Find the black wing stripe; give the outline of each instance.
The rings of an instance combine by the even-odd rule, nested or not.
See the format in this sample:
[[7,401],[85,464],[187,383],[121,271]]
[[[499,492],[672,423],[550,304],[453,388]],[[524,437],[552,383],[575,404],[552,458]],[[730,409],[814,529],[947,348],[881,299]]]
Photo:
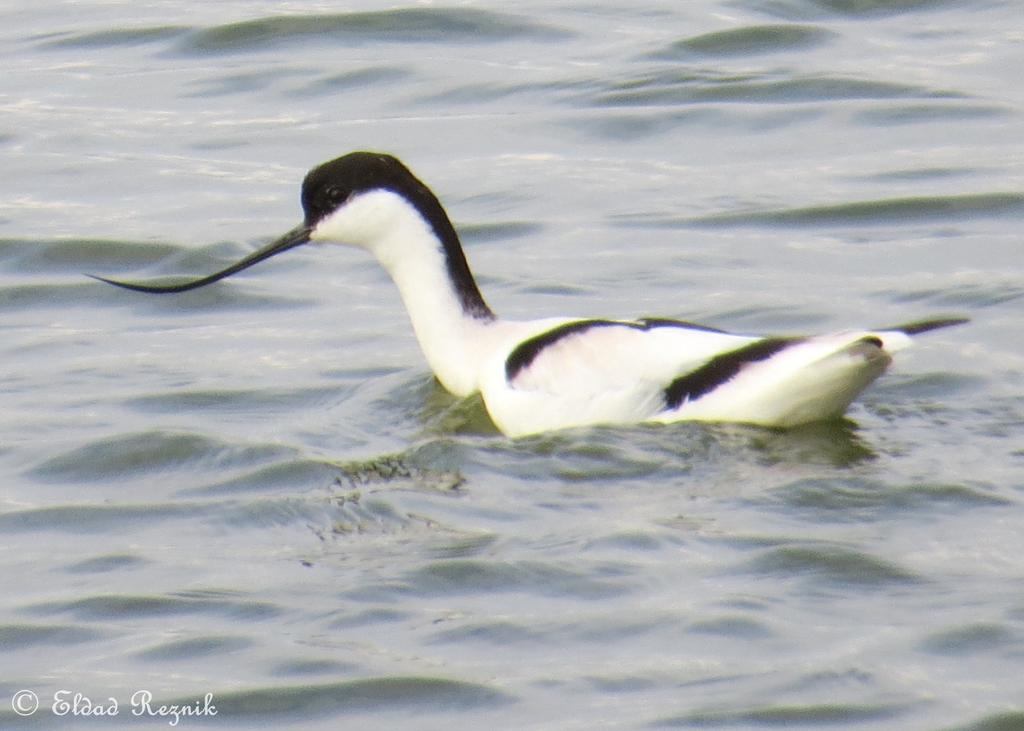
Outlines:
[[666,318],[648,317],[638,319],[637,324],[642,329],[647,330],[662,327],[670,327],[722,334],[728,334],[727,331],[712,327],[686,321]]
[[634,322],[599,319],[577,320],[556,327],[522,342],[508,355],[505,366],[507,382],[511,382],[517,375],[530,366],[542,351],[565,338],[594,328],[617,326],[644,331],[664,327],[670,327],[717,333],[724,333],[724,331],[683,321],[663,318],[643,318]]
[[738,349],[716,356],[697,369],[679,377],[672,381],[664,391],[667,408],[676,409],[688,400],[694,400],[708,393],[732,379],[748,364],[765,360],[793,345],[802,342],[803,338],[765,338]]
[[511,352],[506,360],[505,368],[507,381],[511,382],[518,374],[530,366],[536,358],[544,349],[569,336],[583,332],[596,327],[603,327],[627,324],[608,320],[580,320],[563,324],[524,341]]

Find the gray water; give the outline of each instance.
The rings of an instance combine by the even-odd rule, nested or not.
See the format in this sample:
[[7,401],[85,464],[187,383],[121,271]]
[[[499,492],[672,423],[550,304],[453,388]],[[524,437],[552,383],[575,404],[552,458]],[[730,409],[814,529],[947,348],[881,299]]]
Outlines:
[[[1020,234],[1024,211],[1024,24],[1012,0],[760,0],[414,3],[84,2],[4,4],[0,19],[0,725],[10,728],[166,728],[173,718],[133,714],[132,695],[198,708],[208,693],[218,714],[181,718],[177,727],[491,729],[683,728],[1024,729],[1024,294]],[[445,200],[491,305],[507,317],[669,315],[745,332],[793,334],[963,314],[972,324],[926,336],[838,422],[787,432],[705,425],[585,429],[515,441],[497,435],[478,402],[451,399],[429,376],[393,287],[362,251],[305,246],[211,288],[160,298],[112,289],[82,273],[139,278],[210,273],[299,222],[298,182],[309,167],[356,148],[397,153]],[[85,717],[87,697],[97,710],[118,701],[117,716]]]

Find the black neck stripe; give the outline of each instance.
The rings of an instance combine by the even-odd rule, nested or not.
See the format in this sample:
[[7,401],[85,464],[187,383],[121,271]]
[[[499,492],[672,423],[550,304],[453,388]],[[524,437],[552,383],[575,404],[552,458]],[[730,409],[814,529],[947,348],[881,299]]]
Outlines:
[[420,184],[412,190],[398,191],[406,196],[427,222],[441,243],[445,259],[447,273],[464,313],[476,319],[485,320],[493,320],[495,316],[484,300],[469,266],[458,235],[446,212],[437,197],[424,185]]

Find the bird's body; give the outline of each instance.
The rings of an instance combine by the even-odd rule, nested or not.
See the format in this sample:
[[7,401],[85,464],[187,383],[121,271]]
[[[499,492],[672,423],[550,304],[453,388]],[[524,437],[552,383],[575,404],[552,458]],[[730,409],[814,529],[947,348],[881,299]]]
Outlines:
[[789,427],[841,415],[853,399],[888,367],[893,352],[909,344],[911,335],[964,321],[953,317],[876,330],[856,330],[819,336],[783,338],[739,335],[672,319],[610,320],[564,317],[512,322],[496,317],[485,302],[473,278],[454,227],[435,195],[393,156],[358,151],[310,170],[303,184],[304,223],[276,241],[221,272],[185,284],[161,286],[104,280],[122,287],[149,292],[177,292],[209,284],[289,248],[308,242],[349,244],[366,249],[375,256],[397,285],[425,358],[441,384],[458,397],[479,392],[493,421],[506,435],[517,436],[582,425],[699,420]]

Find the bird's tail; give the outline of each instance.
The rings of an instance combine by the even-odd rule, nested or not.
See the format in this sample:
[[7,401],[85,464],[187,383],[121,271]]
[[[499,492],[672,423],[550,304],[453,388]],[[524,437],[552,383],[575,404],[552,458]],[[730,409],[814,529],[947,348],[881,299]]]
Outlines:
[[967,323],[970,319],[961,317],[949,317],[924,320],[876,329],[871,332],[881,339],[883,349],[891,354],[910,345],[912,337],[917,335],[935,330]]

